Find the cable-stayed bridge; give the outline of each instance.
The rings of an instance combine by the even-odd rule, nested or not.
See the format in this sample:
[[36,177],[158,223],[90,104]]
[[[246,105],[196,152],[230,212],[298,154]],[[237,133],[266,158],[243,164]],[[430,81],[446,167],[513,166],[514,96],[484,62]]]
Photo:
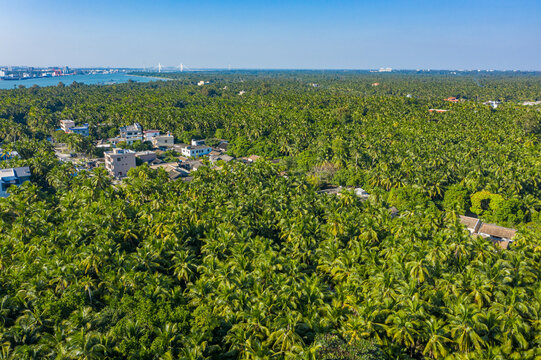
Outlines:
[[144,67],[144,71],[151,72],[170,72],[199,71],[203,71],[205,70],[191,68],[186,66],[182,63],[177,66],[165,66],[160,63],[156,64],[158,65],[148,67]]

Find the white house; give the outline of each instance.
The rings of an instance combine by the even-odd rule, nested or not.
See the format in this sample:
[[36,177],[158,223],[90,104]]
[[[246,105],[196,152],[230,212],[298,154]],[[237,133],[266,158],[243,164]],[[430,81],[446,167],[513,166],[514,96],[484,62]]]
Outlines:
[[152,141],[153,138],[160,135],[160,131],[158,130],[145,130],[144,132],[143,130],[144,137],[144,141]]
[[132,124],[134,125],[129,125],[124,127],[120,127],[119,132],[120,130],[120,138],[122,138],[126,143],[130,145],[134,143],[136,141],[143,141],[143,134],[141,125],[137,123]]
[[173,147],[174,143],[174,136],[170,134],[165,134],[167,135],[162,135],[156,136],[152,138],[152,143],[154,147],[159,148],[168,148]]
[[198,157],[202,156],[207,155],[212,151],[212,148],[206,145],[200,145],[196,146],[190,145],[185,147],[180,151],[182,151],[182,155],[188,157]]

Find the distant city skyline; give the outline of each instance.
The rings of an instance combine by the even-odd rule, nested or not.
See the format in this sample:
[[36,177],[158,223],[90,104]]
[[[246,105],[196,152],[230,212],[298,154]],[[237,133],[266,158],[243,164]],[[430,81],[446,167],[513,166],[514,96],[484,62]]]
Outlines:
[[425,0],[338,1],[319,0],[305,1],[219,1],[215,0],[192,2],[166,0],[158,1],[122,0],[110,2],[104,0],[86,1],[51,0],[46,2],[34,0],[0,1],[0,66],[47,66],[137,68],[184,65],[190,68],[275,69],[375,69],[389,67],[394,69],[541,70],[541,2],[533,0],[502,1],[464,0],[437,3]]

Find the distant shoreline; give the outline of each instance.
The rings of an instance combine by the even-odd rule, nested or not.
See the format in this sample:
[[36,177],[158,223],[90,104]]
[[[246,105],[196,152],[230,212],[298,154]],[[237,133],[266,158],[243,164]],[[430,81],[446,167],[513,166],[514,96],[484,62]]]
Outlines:
[[150,78],[160,80],[177,80],[175,79],[169,78],[165,78],[153,76],[137,75],[129,74],[129,73],[125,75],[136,77]]

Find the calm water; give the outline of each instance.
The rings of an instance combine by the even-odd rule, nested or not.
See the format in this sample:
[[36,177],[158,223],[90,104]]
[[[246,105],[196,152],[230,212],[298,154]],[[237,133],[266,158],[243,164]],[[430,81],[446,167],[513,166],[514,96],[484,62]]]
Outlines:
[[136,82],[147,82],[157,80],[167,80],[163,79],[127,75],[122,73],[116,73],[114,74],[79,75],[66,76],[20,80],[16,80],[12,81],[0,80],[0,89],[12,89],[21,85],[23,85],[28,88],[37,85],[41,87],[52,86],[56,86],[59,82],[63,82],[65,85],[69,85],[75,81],[79,83],[89,84],[106,85],[129,82],[127,80],[132,80]]

